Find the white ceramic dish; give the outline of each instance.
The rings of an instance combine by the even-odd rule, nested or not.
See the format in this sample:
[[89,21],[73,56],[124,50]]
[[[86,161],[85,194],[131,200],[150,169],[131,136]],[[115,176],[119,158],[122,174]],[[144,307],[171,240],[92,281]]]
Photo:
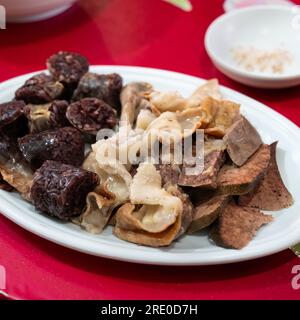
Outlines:
[[2,0],[1,3],[6,9],[7,19],[8,22],[17,22],[15,23],[31,22],[43,20],[53,17],[63,12],[69,8],[77,0],[14,0]]
[[[271,224],[262,228],[252,242],[242,250],[231,250],[218,247],[210,242],[205,232],[181,238],[172,247],[159,249],[139,246],[122,241],[112,235],[111,227],[107,227],[101,235],[92,235],[82,230],[77,226],[70,223],[61,223],[36,212],[30,204],[20,199],[17,194],[13,194],[0,190],[0,211],[7,217],[24,228],[44,238],[70,248],[89,254],[126,261],[150,264],[179,265],[202,265],[228,263],[257,258],[283,250],[300,241],[300,129],[294,124],[276,112],[256,101],[230,89],[222,87],[222,92],[226,98],[242,103],[242,112],[256,127],[267,144],[279,139],[278,160],[280,169],[284,180],[295,200],[295,204],[291,207],[274,214],[276,218]],[[201,84],[204,80],[186,75],[162,70],[134,67],[112,66],[93,66],[91,72],[105,73],[118,72],[124,77],[125,82],[136,81],[148,81],[160,90],[178,90],[185,95],[191,94],[196,87]],[[0,103],[12,98],[15,90],[33,74],[28,74],[0,84]]]
[[[265,88],[281,88],[293,86],[300,84],[300,9],[295,7],[270,5],[261,5],[240,9],[234,10],[219,17],[209,26],[205,36],[205,46],[208,54],[215,65],[218,69],[229,77],[244,84],[256,87]],[[280,74],[256,72],[249,72],[236,63],[232,55],[232,49],[240,46],[258,48],[256,49],[271,50],[280,48],[290,52],[292,57],[292,63],[286,66],[284,72]]]

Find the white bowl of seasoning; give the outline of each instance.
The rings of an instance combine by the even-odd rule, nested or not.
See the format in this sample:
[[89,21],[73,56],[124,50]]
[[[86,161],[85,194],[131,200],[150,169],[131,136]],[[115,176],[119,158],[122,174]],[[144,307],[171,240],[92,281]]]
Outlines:
[[17,23],[32,22],[43,20],[53,17],[60,14],[70,8],[76,0],[14,0],[1,0],[0,3],[5,9],[6,13],[6,18],[7,22],[13,22]]
[[229,77],[239,82],[250,86],[262,88],[283,88],[300,85],[300,8],[295,6],[290,7],[277,5],[260,5],[236,10],[225,14],[217,18],[209,27],[205,36],[205,46],[208,54],[215,65],[219,70]]

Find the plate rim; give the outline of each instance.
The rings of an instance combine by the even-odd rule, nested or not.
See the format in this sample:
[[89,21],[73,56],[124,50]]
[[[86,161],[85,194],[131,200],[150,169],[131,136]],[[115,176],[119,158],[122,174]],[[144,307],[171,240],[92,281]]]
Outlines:
[[[196,256],[191,253],[179,253],[165,252],[163,255],[160,250],[156,248],[157,252],[145,252],[141,254],[144,247],[140,246],[125,248],[114,255],[112,248],[109,244],[102,243],[100,252],[98,252],[96,246],[99,250],[99,242],[91,246],[91,239],[84,239],[85,245],[73,245],[74,236],[57,229],[50,228],[37,222],[32,225],[23,217],[18,215],[19,209],[2,196],[4,191],[0,191],[0,208],[1,214],[28,231],[50,241],[77,251],[96,256],[117,260],[143,264],[162,265],[176,265],[180,266],[197,265],[211,265],[232,263],[254,259],[273,254],[289,247],[300,241],[300,235],[295,231],[289,240],[269,249],[265,252],[262,250],[252,253],[228,249],[224,249],[224,254],[220,254],[212,259],[201,260],[201,257]],[[208,80],[202,78],[168,70],[135,66],[109,65],[91,65],[91,71],[98,69],[105,73],[105,71],[110,72],[114,69],[121,73],[139,73],[139,77],[144,72],[171,81],[170,76],[177,78],[177,81],[186,81],[192,82],[196,85]],[[246,95],[228,87],[220,85],[222,91],[239,96],[241,100],[246,100],[248,104],[252,103],[254,108],[261,108],[259,112],[271,113],[281,125],[294,132],[300,141],[300,128],[290,120],[285,117],[275,110],[256,100]],[[15,77],[0,83],[0,90],[7,90],[18,81],[22,81],[35,74],[47,71],[45,70],[40,70]],[[300,220],[294,225],[293,231],[300,228]],[[190,255],[187,261],[182,260],[183,256]],[[227,254],[230,252],[235,252],[234,256]],[[6,210],[12,212],[6,214]]]

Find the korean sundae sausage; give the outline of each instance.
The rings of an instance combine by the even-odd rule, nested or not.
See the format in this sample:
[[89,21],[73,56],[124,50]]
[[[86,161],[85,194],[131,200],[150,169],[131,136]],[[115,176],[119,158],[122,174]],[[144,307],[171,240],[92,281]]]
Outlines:
[[56,80],[62,83],[67,86],[72,86],[77,84],[82,76],[89,70],[89,64],[86,58],[80,54],[69,52],[64,51],[60,51],[50,57],[47,61],[47,66],[50,73]]
[[24,157],[30,164],[33,169],[37,169],[47,160],[53,160],[76,166],[80,166],[84,159],[84,142],[81,134],[77,129],[70,127],[66,127],[55,130],[49,130],[34,134],[30,134],[18,139],[19,147]]
[[17,90],[15,94],[16,100],[22,100],[26,103],[38,104],[50,102],[54,100],[59,98],[63,93],[64,87],[61,83],[57,81],[51,76],[44,73],[39,74],[34,76],[27,80],[24,85]]
[[63,100],[55,100],[49,103],[38,105],[29,104],[24,108],[24,112],[28,120],[29,127],[30,133],[35,133],[47,130],[52,129],[68,126],[69,122],[66,117],[66,111],[68,106],[68,102]]
[[0,128],[2,128],[10,124],[16,120],[23,115],[23,111],[26,104],[22,101],[11,101],[13,102],[9,102],[0,104]]
[[123,80],[121,76],[117,74],[104,74],[86,73],[81,79],[75,92],[74,93],[73,100],[78,100],[82,99],[86,97],[94,97],[104,101],[111,106],[118,110],[120,109],[120,95],[123,85]]
[[103,101],[96,98],[85,98],[81,100],[73,103],[69,105],[66,115],[71,124],[76,128],[85,133],[93,135],[96,135],[100,129],[109,128],[113,128],[117,122],[116,117],[116,113],[114,109]]
[[29,200],[30,191],[33,175],[30,167],[23,157],[18,147],[15,137],[11,137],[0,131],[0,181],[1,189],[8,190],[12,190],[14,187],[25,199]]
[[31,199],[37,210],[39,210],[51,216],[54,216],[62,220],[69,220],[80,215],[85,207],[87,194],[95,189],[99,182],[99,178],[97,174],[83,169],[53,161],[47,161],[34,173],[33,184],[31,190]]
[[13,101],[0,104],[0,130],[12,138],[15,139],[28,133],[28,129],[27,120],[24,114],[25,103],[22,101]]

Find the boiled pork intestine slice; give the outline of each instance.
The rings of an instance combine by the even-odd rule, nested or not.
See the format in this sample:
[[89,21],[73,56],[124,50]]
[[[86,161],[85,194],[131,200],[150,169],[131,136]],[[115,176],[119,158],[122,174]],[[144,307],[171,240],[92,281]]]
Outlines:
[[105,186],[97,189],[93,192],[91,192],[87,195],[86,202],[87,203],[86,208],[82,215],[81,215],[77,221],[81,226],[89,232],[95,234],[101,233],[111,217],[113,210],[120,204],[116,200],[115,195],[107,190]]
[[156,117],[152,111],[148,109],[141,109],[139,113],[136,120],[136,124],[135,128],[138,129],[146,130],[151,123],[156,119]]
[[[79,224],[89,232],[94,233],[101,233],[108,222],[115,208],[129,200],[130,188],[132,182],[132,178],[125,165],[123,164],[116,158],[105,157],[107,149],[105,149],[113,146],[113,144],[107,143],[107,140],[102,140],[93,145],[93,149],[86,159],[83,164],[83,168],[97,173],[100,178],[100,187],[93,192],[89,193],[86,200],[87,205],[86,209],[79,219]],[[104,153],[100,152],[99,150],[104,151]]]
[[190,97],[186,98],[182,97],[178,92],[162,92],[154,91],[148,95],[149,102],[150,102],[153,113],[159,116],[161,113],[169,111],[172,112],[181,112],[188,109],[193,108],[199,108],[206,97],[211,97],[218,100],[222,100],[222,95],[219,89],[219,84],[217,79],[213,79],[208,81],[203,85],[199,87],[194,91]]
[[122,107],[121,111],[120,122],[120,126],[128,126],[128,125],[132,128],[134,128],[135,123],[139,114],[141,110],[151,110],[151,106],[149,102],[144,96],[151,94],[153,88],[151,84],[143,82],[133,82],[128,84],[122,89],[120,97]]
[[114,234],[123,240],[139,244],[156,247],[169,245],[172,241],[185,232],[192,219],[192,206],[188,198],[177,186],[171,185],[166,187],[166,189],[161,187],[161,177],[159,173],[151,163],[145,163],[140,165],[135,176],[134,176],[130,191],[130,201],[118,209],[116,216],[116,224],[114,230]]
[[150,232],[161,232],[174,223],[178,214],[182,211],[182,203],[180,199],[171,195],[161,186],[162,184],[161,176],[153,164],[147,163],[143,163],[139,167],[135,176],[134,176],[130,190],[130,203],[138,205],[142,205],[141,208],[133,213],[134,219],[142,230]]
[[197,129],[201,128],[202,124],[203,113],[201,109],[188,109],[181,112],[172,112],[168,111],[163,113],[153,121],[150,124],[147,128],[146,131],[149,135],[156,136],[159,141],[172,141],[170,142],[178,141],[182,139],[192,135]]

